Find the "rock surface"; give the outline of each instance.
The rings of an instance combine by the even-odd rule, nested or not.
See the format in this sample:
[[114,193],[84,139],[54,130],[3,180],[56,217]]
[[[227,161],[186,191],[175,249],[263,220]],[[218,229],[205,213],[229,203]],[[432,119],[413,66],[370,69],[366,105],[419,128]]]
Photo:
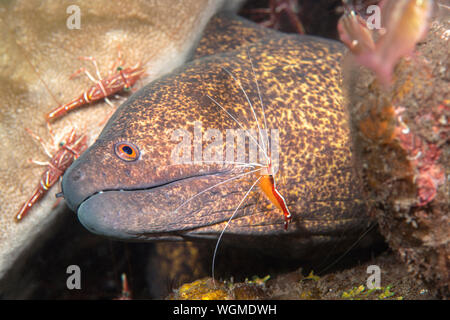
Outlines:
[[[34,251],[51,231],[55,219],[63,209],[63,204],[54,209],[54,195],[60,187],[55,185],[44,199],[38,203],[21,223],[15,223],[14,217],[20,207],[31,195],[45,168],[31,163],[27,160],[48,161],[41,146],[28,135],[24,129],[29,128],[46,142],[51,140],[45,121],[45,115],[60,104],[65,103],[78,96],[93,83],[83,74],[72,80],[68,79],[78,68],[86,68],[95,78],[95,69],[90,62],[76,59],[81,56],[91,56],[97,59],[101,75],[106,76],[117,58],[119,45],[127,66],[142,62],[145,66],[147,77],[138,83],[137,88],[182,64],[188,58],[209,18],[220,9],[236,9],[241,1],[208,0],[170,1],[115,1],[113,6],[108,0],[75,2],[81,12],[80,29],[68,29],[66,21],[72,13],[65,12],[70,4],[53,1],[26,1],[19,0],[3,2],[0,6],[0,115],[0,135],[4,151],[0,157],[0,295],[8,293],[23,266],[23,258],[30,252]],[[72,127],[89,135],[90,143],[94,141],[101,129],[100,123],[115,110],[105,103],[100,102],[73,112],[52,124],[52,129],[58,139]],[[111,100],[117,107],[127,94]],[[7,274],[13,264],[14,272]]]
[[449,177],[450,173],[450,128],[449,124],[450,106],[449,83],[450,79],[449,34],[450,23],[445,19],[434,22],[426,38],[418,44],[414,56],[402,59],[395,70],[392,86],[385,88],[379,85],[371,72],[363,68],[351,67],[347,70],[346,85],[357,156],[365,182],[365,192],[372,205],[372,215],[376,217],[383,235],[391,248],[403,261],[412,275],[427,282],[431,290],[436,290],[441,296],[448,297],[450,293],[450,225],[449,221],[450,203]]

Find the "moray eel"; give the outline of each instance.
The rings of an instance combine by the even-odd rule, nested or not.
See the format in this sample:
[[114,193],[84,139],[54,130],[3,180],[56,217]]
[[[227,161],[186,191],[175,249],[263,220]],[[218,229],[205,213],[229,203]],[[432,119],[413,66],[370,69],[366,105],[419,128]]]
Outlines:
[[[341,68],[344,46],[337,42],[310,36],[288,35],[264,28],[240,18],[224,14],[214,17],[208,25],[191,61],[169,74],[143,87],[122,104],[111,118],[94,144],[76,160],[63,177],[62,190],[69,207],[76,212],[81,223],[92,232],[118,239],[147,241],[168,240],[216,239],[255,180],[255,175],[247,175],[201,193],[205,189],[250,169],[228,163],[224,165],[202,162],[195,164],[178,164],[172,162],[172,152],[180,142],[172,137],[175,130],[184,129],[195,141],[195,122],[200,121],[203,135],[206,129],[217,129],[222,133],[227,129],[240,127],[224,110],[238,118],[245,128],[257,128],[248,100],[252,103],[262,124],[261,107],[256,80],[265,110],[267,128],[279,129],[279,169],[275,177],[280,191],[286,200],[293,217],[288,229],[283,229],[284,215],[268,201],[255,186],[226,230],[224,241],[243,246],[263,246],[278,253],[294,252],[298,255],[304,254],[316,245],[333,244],[335,248],[345,241],[354,241],[367,226],[366,206],[361,196],[361,183],[354,169],[348,121],[340,86]],[[116,150],[125,146],[124,152],[135,153],[136,161],[123,161]],[[203,136],[203,149],[212,142]],[[197,196],[177,210],[181,203],[197,194]]]

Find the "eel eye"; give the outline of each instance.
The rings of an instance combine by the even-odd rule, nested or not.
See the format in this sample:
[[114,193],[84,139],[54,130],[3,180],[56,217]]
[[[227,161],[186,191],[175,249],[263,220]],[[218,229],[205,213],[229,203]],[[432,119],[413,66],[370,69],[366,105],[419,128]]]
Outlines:
[[124,142],[120,142],[115,144],[115,152],[117,156],[121,159],[125,161],[134,161],[138,159],[140,154],[138,148],[132,144],[130,143]]

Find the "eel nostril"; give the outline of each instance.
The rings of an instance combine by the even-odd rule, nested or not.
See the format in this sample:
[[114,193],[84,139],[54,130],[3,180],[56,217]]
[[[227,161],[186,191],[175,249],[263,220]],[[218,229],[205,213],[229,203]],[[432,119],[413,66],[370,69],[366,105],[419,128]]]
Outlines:
[[76,170],[72,175],[72,177],[71,177],[74,182],[76,182],[84,178],[84,173],[80,170]]

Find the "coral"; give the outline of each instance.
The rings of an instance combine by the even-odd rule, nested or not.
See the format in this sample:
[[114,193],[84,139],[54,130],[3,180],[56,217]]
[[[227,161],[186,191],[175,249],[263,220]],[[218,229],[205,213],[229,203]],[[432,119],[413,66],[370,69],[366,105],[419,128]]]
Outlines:
[[370,289],[367,288],[363,285],[359,285],[361,286],[355,287],[348,291],[344,291],[342,294],[342,298],[345,299],[356,300],[373,297],[381,300],[394,298],[392,299],[402,300],[403,297],[397,295],[391,291],[392,287],[391,284],[385,287],[381,287]]
[[265,298],[264,289],[266,280],[255,277],[255,282],[251,282],[247,281],[242,283],[224,282],[211,279],[212,278],[205,278],[189,283],[183,285],[168,297],[168,299],[187,300],[252,300]]
[[401,58],[410,55],[419,41],[424,38],[428,29],[433,10],[433,1],[429,0],[418,1],[414,0],[384,0],[380,2],[379,10],[381,14],[377,17],[376,9],[370,20],[379,21],[374,23],[373,21],[365,20],[360,16],[356,12],[350,5],[346,5],[346,12],[341,18],[338,24],[338,29],[340,37],[354,55],[355,60],[360,64],[370,69],[376,74],[379,81],[384,85],[391,84],[393,69]]
[[376,217],[383,235],[391,247],[406,264],[411,274],[427,282],[430,289],[448,297],[450,280],[450,250],[449,246],[450,228],[448,217],[450,202],[448,182],[450,154],[449,146],[450,128],[448,121],[450,114],[448,72],[449,68],[448,43],[442,36],[448,28],[448,22],[435,21],[426,39],[419,44],[413,57],[402,59],[395,69],[392,86],[386,89],[367,69],[348,64],[344,76],[350,113],[356,158],[356,162],[365,181],[365,193],[368,201],[371,205],[371,214]]
[[[430,290],[426,289],[422,283],[411,278],[404,265],[391,254],[386,253],[368,262],[348,269],[327,274],[319,277],[311,271],[308,275],[302,275],[302,269],[280,275],[273,276],[265,281],[257,277],[255,279],[256,283],[231,281],[227,282],[216,281],[215,288],[210,278],[204,278],[182,286],[166,298],[171,299],[203,299],[207,298],[222,299],[276,299],[303,300],[322,299],[345,300],[392,300],[415,299],[431,299],[435,298]],[[376,265],[380,267],[381,273],[381,287],[369,289],[366,285],[368,275],[367,271],[368,265]]]

